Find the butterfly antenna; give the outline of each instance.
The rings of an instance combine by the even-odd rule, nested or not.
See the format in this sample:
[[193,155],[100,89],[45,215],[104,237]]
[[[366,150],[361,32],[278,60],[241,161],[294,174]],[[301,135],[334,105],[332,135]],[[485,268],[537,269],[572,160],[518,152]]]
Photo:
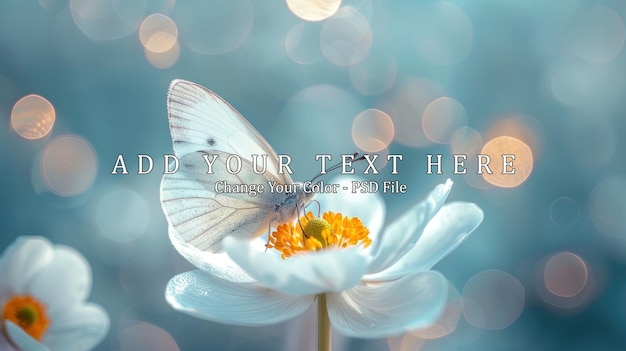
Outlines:
[[[310,182],[313,183],[316,179],[325,174],[333,171],[339,168],[343,165],[343,161],[334,165],[329,168],[323,173],[320,172],[319,174],[312,178]],[[355,152],[353,155],[354,160],[352,162],[356,162],[364,160],[367,154],[362,154],[361,156],[357,157],[359,154],[359,152]]]

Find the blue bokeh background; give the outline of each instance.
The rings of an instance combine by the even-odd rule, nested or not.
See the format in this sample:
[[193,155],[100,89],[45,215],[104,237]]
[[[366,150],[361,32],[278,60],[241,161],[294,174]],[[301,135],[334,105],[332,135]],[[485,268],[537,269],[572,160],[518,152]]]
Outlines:
[[[388,222],[449,176],[455,182],[450,199],[478,203],[485,212],[485,221],[459,249],[437,265],[463,297],[471,293],[468,284],[481,272],[501,271],[523,287],[523,299],[497,300],[504,295],[486,279],[479,294],[513,309],[523,304],[521,315],[507,315],[507,307],[483,316],[505,321],[497,331],[481,327],[480,319],[466,310],[452,334],[423,342],[419,350],[623,350],[626,346],[626,170],[622,152],[626,147],[626,60],[624,49],[625,1],[562,0],[394,1],[344,0],[336,17],[312,23],[297,16],[284,1],[225,1],[145,0],[117,1],[9,0],[0,2],[0,184],[1,248],[22,235],[40,235],[81,250],[92,266],[94,281],[90,300],[103,305],[112,319],[111,331],[96,350],[287,350],[296,332],[291,323],[267,328],[232,327],[203,321],[174,311],[163,299],[164,286],[173,275],[193,268],[173,250],[167,236],[167,225],[159,203],[162,155],[172,153],[166,110],[166,92],[171,79],[182,78],[197,82],[218,93],[245,116],[279,153],[292,155],[295,180],[307,180],[320,170],[314,154],[349,154],[358,149],[359,130],[352,131],[353,120],[361,111],[376,107],[389,115],[396,126],[396,136],[385,152],[405,155],[394,177],[386,166],[374,180],[397,179],[409,186],[407,195],[385,195]],[[422,115],[427,105],[442,95],[460,102],[466,114],[461,126],[480,138],[480,146],[498,135],[512,135],[529,146],[533,154],[532,172],[526,181],[511,188],[494,187],[474,174],[453,176],[450,162],[456,146],[433,141]],[[58,135],[84,137],[98,162],[94,180],[86,190],[72,196],[60,196],[46,186],[40,165],[43,151]],[[26,140],[11,128],[11,112],[16,102],[30,93],[45,97],[54,107],[57,119],[51,132],[39,140]],[[181,51],[162,53],[160,64],[149,61],[149,50],[138,35],[142,20],[154,12],[170,17],[178,27],[176,46]],[[345,350],[389,350],[388,340],[342,340]],[[579,258],[579,265],[562,266],[549,281],[545,267],[559,253]],[[426,175],[426,154],[444,154],[443,175]],[[155,158],[155,170],[147,175],[137,175],[136,154],[149,154]],[[111,175],[118,153],[125,155],[130,175]],[[578,284],[580,289],[571,297],[557,296],[554,289]],[[60,156],[57,171],[81,174],[85,171],[64,169],[71,160]],[[475,173],[475,165],[468,165],[468,173]]]

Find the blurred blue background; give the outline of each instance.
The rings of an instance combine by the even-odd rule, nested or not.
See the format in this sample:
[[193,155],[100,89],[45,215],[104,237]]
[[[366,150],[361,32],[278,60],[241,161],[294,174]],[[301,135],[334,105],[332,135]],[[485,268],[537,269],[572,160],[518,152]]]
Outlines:
[[[233,327],[202,321],[174,311],[163,301],[164,286],[173,275],[193,268],[172,249],[159,202],[159,184],[163,167],[162,155],[172,153],[166,110],[166,91],[171,79],[181,78],[197,82],[218,93],[245,116],[279,153],[293,155],[294,180],[305,181],[320,171],[314,154],[348,154],[357,150],[405,155],[394,177],[388,164],[374,180],[399,180],[409,186],[407,195],[385,195],[389,222],[449,176],[455,182],[450,199],[479,203],[485,212],[485,221],[459,249],[436,266],[454,285],[446,312],[436,327],[385,340],[336,340],[345,350],[625,350],[626,342],[626,168],[622,152],[626,146],[624,24],[626,1],[576,0],[382,1],[378,0],[312,1],[38,0],[4,0],[0,4],[0,158],[2,249],[20,235],[41,235],[79,249],[92,265],[94,281],[90,300],[103,305],[112,319],[111,331],[96,350],[272,350],[293,348],[304,325],[296,321],[268,328]],[[509,177],[476,175],[475,154],[515,152],[518,175]],[[442,175],[426,175],[426,154],[443,154]],[[153,155],[156,169],[148,175],[137,175],[137,154]],[[452,154],[468,154],[467,175],[453,175]],[[111,175],[118,154],[124,154],[130,175]]]

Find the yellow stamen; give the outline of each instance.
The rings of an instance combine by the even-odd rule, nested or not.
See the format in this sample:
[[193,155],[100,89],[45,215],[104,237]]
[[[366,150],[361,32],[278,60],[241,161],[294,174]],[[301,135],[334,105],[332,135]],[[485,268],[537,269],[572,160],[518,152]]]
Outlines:
[[288,223],[280,225],[270,236],[266,248],[273,248],[281,252],[282,259],[295,255],[304,254],[332,247],[339,248],[345,248],[349,246],[362,245],[364,249],[371,244],[371,240],[368,235],[369,231],[362,223],[360,219],[356,217],[344,217],[341,213],[325,212],[321,218],[315,218],[310,211],[294,223]]
[[37,340],[41,340],[42,337],[50,323],[47,317],[45,307],[41,302],[29,295],[19,296],[19,295],[14,296],[5,303],[2,313],[2,321],[8,320],[14,323],[23,329],[28,334]]

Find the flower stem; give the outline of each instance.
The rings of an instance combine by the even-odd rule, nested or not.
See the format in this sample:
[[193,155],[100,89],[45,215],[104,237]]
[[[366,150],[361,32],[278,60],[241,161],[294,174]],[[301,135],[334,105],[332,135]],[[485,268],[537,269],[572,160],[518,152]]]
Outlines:
[[331,326],[330,321],[328,315],[326,299],[326,295],[323,293],[317,296],[318,304],[318,351],[331,351]]

